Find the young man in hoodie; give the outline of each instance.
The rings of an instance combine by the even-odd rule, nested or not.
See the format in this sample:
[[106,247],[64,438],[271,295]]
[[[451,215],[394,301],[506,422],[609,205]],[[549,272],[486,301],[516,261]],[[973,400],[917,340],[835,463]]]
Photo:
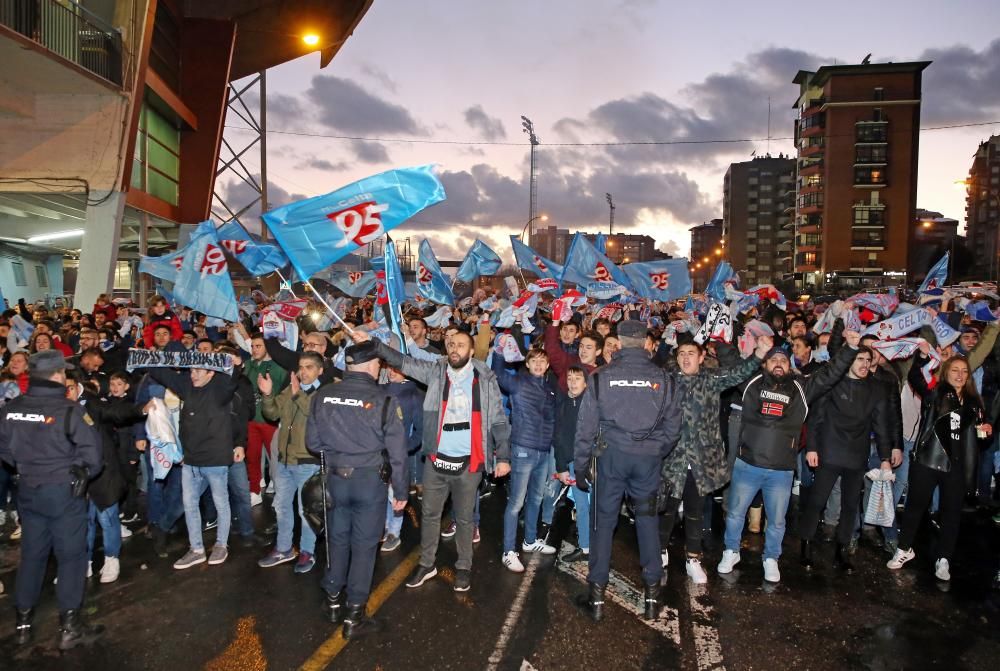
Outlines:
[[[572,366],[566,371],[567,391],[558,395],[553,443],[558,480],[564,485],[570,485],[574,483],[576,475],[574,464],[574,448],[578,416],[583,394],[587,387],[587,374],[581,366]],[[577,532],[577,547],[560,558],[563,562],[589,561],[591,520],[590,519],[590,495],[572,486],[569,493],[575,503]]]

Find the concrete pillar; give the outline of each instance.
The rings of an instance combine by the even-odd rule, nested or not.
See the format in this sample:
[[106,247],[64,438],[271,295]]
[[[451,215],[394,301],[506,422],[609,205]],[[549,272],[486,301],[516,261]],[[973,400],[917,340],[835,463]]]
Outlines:
[[91,191],[89,195],[89,202],[100,202],[96,205],[88,205],[78,273],[73,305],[86,312],[90,310],[99,294],[111,292],[115,267],[117,261],[121,227],[126,199],[124,192]]
[[64,292],[64,278],[63,255],[51,255],[46,258],[46,265],[50,295],[54,298],[63,296]]

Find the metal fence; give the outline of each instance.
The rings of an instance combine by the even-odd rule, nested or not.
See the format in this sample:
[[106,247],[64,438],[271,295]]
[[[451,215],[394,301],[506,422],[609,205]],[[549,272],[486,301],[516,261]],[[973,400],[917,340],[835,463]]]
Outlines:
[[118,85],[122,84],[122,43],[121,34],[98,17],[79,5],[69,0],[0,0],[0,23],[39,44],[54,53],[83,67],[101,77]]

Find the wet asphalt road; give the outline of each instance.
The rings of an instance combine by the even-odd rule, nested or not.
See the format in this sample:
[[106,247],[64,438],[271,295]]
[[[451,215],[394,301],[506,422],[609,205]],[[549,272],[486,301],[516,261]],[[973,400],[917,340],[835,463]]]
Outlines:
[[[55,647],[57,616],[51,584],[46,587],[36,624],[36,644],[20,651],[14,647],[12,591],[17,558],[16,545],[0,541],[0,574],[9,594],[0,598],[0,669],[71,670],[111,669],[236,670],[256,671],[305,668],[405,670],[534,669],[854,669],[992,669],[1000,658],[1000,593],[989,589],[1000,546],[999,532],[983,514],[967,513],[951,584],[935,581],[927,548],[931,529],[923,530],[917,558],[896,574],[885,569],[886,554],[862,539],[853,576],[839,575],[831,566],[832,544],[818,543],[817,569],[809,574],[797,565],[797,538],[787,533],[780,585],[764,584],[760,558],[763,535],[745,534],[742,561],[732,575],[722,578],[713,571],[721,552],[719,510],[716,514],[715,547],[705,554],[710,584],[700,588],[687,581],[682,562],[682,529],[674,534],[662,619],[651,624],[638,618],[638,562],[633,527],[623,518],[615,538],[613,577],[604,621],[595,625],[573,605],[573,598],[584,591],[585,564],[561,565],[553,558],[535,558],[524,575],[509,574],[499,563],[503,494],[499,491],[483,500],[483,542],[476,546],[472,590],[462,595],[451,590],[454,543],[442,540],[439,556],[440,577],[413,591],[399,584],[414,563],[418,532],[411,516],[405,525],[402,549],[379,556],[371,605],[381,603],[376,616],[386,627],[382,633],[346,644],[321,616],[320,565],[310,575],[294,575],[291,564],[261,570],[255,563],[263,551],[234,547],[226,564],[174,571],[169,564],[184,552],[186,536],[172,536],[170,560],[156,559],[150,541],[137,536],[124,541],[121,580],[108,586],[89,580],[86,610],[91,621],[106,625],[109,633],[93,647],[62,654]],[[550,539],[561,544],[570,527],[568,509],[559,511]]]

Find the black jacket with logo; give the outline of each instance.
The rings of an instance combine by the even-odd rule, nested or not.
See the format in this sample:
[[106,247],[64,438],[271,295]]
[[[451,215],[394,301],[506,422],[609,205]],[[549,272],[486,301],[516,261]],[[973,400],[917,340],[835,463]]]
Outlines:
[[87,466],[92,477],[96,477],[103,466],[102,444],[93,420],[82,407],[66,398],[66,390],[63,384],[32,378],[27,393],[10,401],[0,409],[0,460],[17,468],[23,486],[35,486],[47,484],[70,484],[73,479],[69,469],[75,465]]
[[843,347],[831,361],[809,377],[802,377],[790,372],[778,380],[765,371],[751,380],[743,392],[739,450],[738,455],[745,462],[758,467],[786,471],[794,470],[801,431],[809,411],[809,406],[840,380],[850,367],[857,352],[855,348]]

